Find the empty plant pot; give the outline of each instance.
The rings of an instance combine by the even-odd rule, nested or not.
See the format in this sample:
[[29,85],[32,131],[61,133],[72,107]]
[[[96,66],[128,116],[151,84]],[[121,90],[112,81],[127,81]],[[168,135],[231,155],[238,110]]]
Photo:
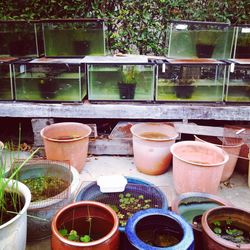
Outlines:
[[243,144],[242,140],[238,139],[228,139],[223,141],[223,142],[216,137],[212,136],[196,136],[195,134],[195,140],[198,141],[211,143],[221,148],[227,152],[229,156],[229,159],[227,163],[225,164],[224,169],[222,175],[221,182],[223,182],[229,179],[233,173],[234,170],[236,165],[241,148],[241,147]]
[[233,207],[224,206],[211,209],[205,212],[202,217],[202,224],[203,236],[204,244],[208,250],[224,250],[235,249],[250,250],[250,234],[249,236],[250,228],[250,215],[249,211]]
[[87,125],[81,123],[71,122],[61,122],[63,123],[58,123],[47,126],[41,130],[40,134],[41,134],[44,143],[46,156],[48,160],[62,161],[69,162],[70,165],[74,167],[80,172],[84,166],[87,157],[89,138],[91,132],[91,128]]
[[228,162],[229,156],[225,151],[218,147],[212,144],[195,141],[182,141],[172,145],[170,149],[173,155],[173,177],[175,189],[178,194],[189,192],[204,192],[214,194],[217,192],[220,182],[224,166]]
[[129,219],[125,230],[128,240],[131,245],[129,249],[152,250],[168,249],[171,250],[186,250],[186,249],[190,250],[194,249],[194,238],[193,234],[192,229],[188,223],[180,216],[168,210],[160,209],[146,209],[148,210],[143,210],[136,213],[131,217]]
[[222,206],[227,206],[225,205],[231,206],[231,203],[217,196],[205,193],[193,192],[185,193],[178,196],[172,203],[172,211],[180,215],[190,224],[192,228],[194,233],[195,245],[196,250],[204,250],[202,235],[202,229],[201,222],[202,214],[208,210],[215,207]]
[[[119,242],[120,236],[118,228],[119,221],[117,216],[113,209],[108,206],[98,202],[92,201],[83,201],[79,202],[73,203],[61,209],[54,217],[52,223],[52,234],[51,245],[53,250],[75,250],[79,249],[94,250],[108,250],[106,249],[119,250]],[[80,238],[75,238],[73,239],[66,234],[62,234],[62,229],[66,229],[68,233],[74,230]],[[84,234],[85,239],[82,239],[83,236]],[[86,238],[89,240],[85,240]]]
[[170,152],[170,146],[174,144],[178,134],[173,126],[163,123],[139,123],[131,126],[131,131],[133,135],[133,148],[134,158],[135,164],[138,170],[143,173],[153,175],[157,175],[162,174],[167,171],[168,168],[172,159],[172,156]]

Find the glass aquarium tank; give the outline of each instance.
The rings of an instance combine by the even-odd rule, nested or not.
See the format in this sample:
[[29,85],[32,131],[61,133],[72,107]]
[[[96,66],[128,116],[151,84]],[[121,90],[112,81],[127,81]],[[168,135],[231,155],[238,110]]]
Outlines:
[[229,70],[229,75],[227,83],[226,94],[226,101],[231,102],[250,102],[250,59],[232,59],[228,61],[230,62]]
[[234,52],[233,58],[246,58],[244,59],[250,58],[250,24],[243,25],[235,27],[236,30]]
[[87,55],[105,55],[105,28],[104,19],[59,19],[55,20],[42,20],[44,40],[45,56],[50,57],[81,57]]
[[81,59],[73,58],[75,59],[63,58],[39,58],[28,61],[26,60],[20,60],[14,63],[14,83],[16,96],[16,100],[29,101],[61,102],[80,102],[86,94],[85,71],[85,66],[81,64]]
[[227,23],[208,22],[190,21],[178,21],[172,20],[170,23],[169,46],[168,47],[168,57],[173,58],[203,58],[226,59],[231,58],[232,47],[234,34],[234,29]]
[[39,21],[0,21],[0,38],[1,42],[0,51],[0,55],[6,57],[37,57],[43,54],[42,28]]
[[92,101],[154,101],[155,63],[148,63],[148,60],[142,57],[142,60],[135,57],[101,57],[93,58],[88,57],[83,59],[87,64],[88,80],[88,99]]
[[157,77],[156,86],[156,101],[180,101],[191,102],[195,101],[204,102],[219,102],[223,101],[223,96],[226,76],[227,70],[227,63],[212,59],[167,59],[166,63],[158,63]]
[[13,82],[12,75],[12,62],[15,61],[15,58],[9,58],[5,57],[7,58],[0,58],[0,100],[13,100],[14,98],[13,91],[13,87],[12,80]]

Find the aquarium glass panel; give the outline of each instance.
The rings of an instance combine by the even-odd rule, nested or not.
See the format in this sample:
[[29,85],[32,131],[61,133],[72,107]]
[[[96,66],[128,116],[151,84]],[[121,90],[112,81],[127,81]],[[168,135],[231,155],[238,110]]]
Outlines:
[[[1,39],[0,54],[1,56],[22,57],[35,57],[39,55],[37,46],[38,40],[36,36],[36,30],[39,29],[39,25],[32,22],[27,22],[23,21],[21,22],[9,21],[4,22],[0,22],[0,41]],[[41,39],[39,43],[42,43]],[[42,37],[39,38],[42,39]]]
[[56,56],[69,57],[89,55],[105,55],[105,40],[104,23],[101,19],[96,21],[91,21],[73,22],[66,21],[68,22],[49,22],[43,23],[43,24],[45,55],[50,57]]
[[172,58],[205,58],[226,59],[231,57],[233,38],[234,33],[232,28],[227,24],[221,23],[196,22],[194,21],[181,21],[179,22],[172,22],[170,25],[168,56]]
[[16,96],[16,100],[33,101],[67,102],[75,102],[82,101],[82,98],[86,95],[86,90],[84,66],[81,67],[80,64],[58,63],[52,63],[48,64],[42,63],[14,63],[14,77]]
[[229,68],[229,79],[227,87],[227,90],[226,101],[233,102],[250,102],[250,61],[249,59],[249,64],[234,64],[230,67]]
[[158,77],[156,87],[156,101],[179,101],[192,102],[196,101],[203,102],[219,102],[223,100],[224,85],[226,74],[226,65],[194,65],[182,64],[176,65],[166,64],[163,70],[163,65],[159,63],[158,68]]
[[89,100],[98,100],[103,101],[107,100],[122,101],[132,100],[137,101],[153,101],[154,90],[155,65],[149,64],[140,65],[130,64],[88,64],[88,96]]
[[237,36],[236,45],[235,58],[250,58],[250,24],[249,26],[239,27],[237,27]]
[[11,65],[7,63],[1,63],[0,61],[0,100],[13,100],[12,84],[11,73]]

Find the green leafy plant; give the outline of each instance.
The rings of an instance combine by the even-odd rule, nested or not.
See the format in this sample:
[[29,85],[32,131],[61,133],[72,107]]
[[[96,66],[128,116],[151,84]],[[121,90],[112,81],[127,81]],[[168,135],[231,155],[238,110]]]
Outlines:
[[138,80],[139,72],[137,68],[137,65],[123,65],[122,68],[122,72],[121,70],[122,76],[122,83],[129,84],[136,84]]
[[68,240],[80,242],[84,242],[86,243],[91,241],[91,239],[89,235],[87,235],[79,236],[77,231],[75,230],[71,230],[69,233],[67,229],[60,229],[59,232],[61,235],[62,236],[68,239]]

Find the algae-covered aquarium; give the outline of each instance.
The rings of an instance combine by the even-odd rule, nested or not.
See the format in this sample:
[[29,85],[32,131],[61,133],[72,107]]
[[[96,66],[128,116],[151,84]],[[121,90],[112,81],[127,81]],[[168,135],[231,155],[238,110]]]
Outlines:
[[195,101],[200,102],[219,102],[223,101],[223,96],[226,77],[227,70],[226,63],[217,60],[211,59],[169,59],[163,63],[158,63],[157,77],[156,86],[156,101],[180,101],[191,102]]
[[190,21],[176,21],[174,20],[170,22],[169,44],[168,49],[168,57],[175,58],[205,58],[224,59],[231,58],[232,47],[234,34],[234,29],[227,23],[208,22]]
[[16,100],[29,101],[61,102],[81,102],[86,93],[85,72],[85,66],[81,64],[81,59],[73,58],[75,59],[63,58],[38,58],[30,61],[20,60],[14,63],[14,83],[16,96]]
[[95,58],[84,58],[83,61],[87,61],[88,82],[88,99],[92,101],[153,101],[154,99],[155,64],[149,63],[144,58],[141,60],[137,58],[129,57],[131,58],[103,57]]
[[13,94],[12,75],[12,69],[11,62],[15,61],[15,58],[9,58],[5,57],[7,58],[0,58],[0,101],[3,100],[13,100],[14,96]]
[[231,59],[230,62],[228,78],[226,92],[226,96],[225,100],[229,102],[250,102],[250,59]]
[[243,25],[235,27],[236,31],[235,42],[234,53],[233,58],[246,58],[244,59],[250,58],[250,24],[246,25]]
[[35,57],[40,56],[43,52],[42,29],[39,21],[0,21],[0,39],[1,43],[0,48],[0,56],[21,57]]
[[52,57],[81,57],[87,55],[105,55],[105,25],[103,19],[62,19],[60,20],[43,20],[42,22],[44,38],[45,56]]

